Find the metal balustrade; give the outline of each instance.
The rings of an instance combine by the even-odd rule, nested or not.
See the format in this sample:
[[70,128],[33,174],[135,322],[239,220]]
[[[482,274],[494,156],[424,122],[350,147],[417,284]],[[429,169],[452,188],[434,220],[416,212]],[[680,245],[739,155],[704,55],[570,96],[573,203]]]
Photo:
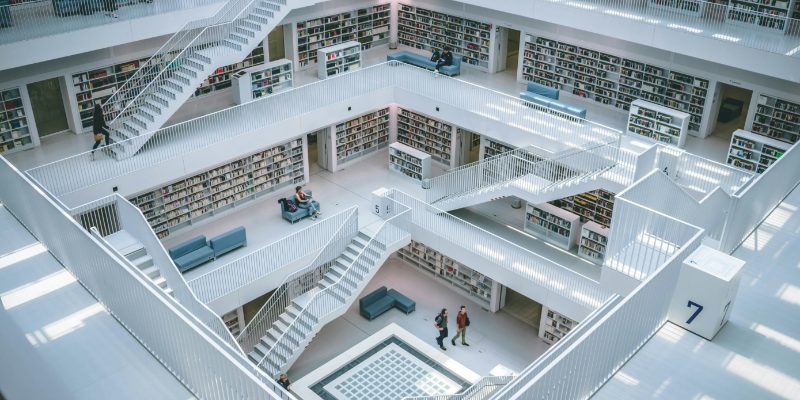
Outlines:
[[201,302],[207,304],[237,290],[282,268],[287,265],[319,250],[334,236],[337,230],[345,224],[354,207],[313,224],[306,228],[233,261],[188,281],[189,286]]
[[410,207],[410,215],[399,222],[401,228],[412,232],[411,227],[403,224],[410,224],[422,228],[520,276],[589,309],[596,309],[614,294],[603,288],[595,281],[543,257],[443,211],[396,189],[392,189],[386,193],[385,197],[393,201],[394,207]]
[[388,219],[387,217],[381,225],[337,281],[324,289],[316,291],[299,314],[295,317],[258,364],[258,368],[269,375],[277,377],[282,367],[281,363],[291,359],[301,343],[305,343],[312,329],[319,321],[347,304],[349,299],[359,293],[359,287],[366,284],[365,279],[373,269],[379,268],[378,261],[390,246],[408,237],[408,233],[399,227],[411,211],[405,207],[394,207]]
[[489,398],[495,391],[511,382],[514,378],[513,374],[508,376],[489,376],[483,377],[464,391],[460,393],[448,395],[424,396],[406,397],[402,400],[484,400]]
[[354,206],[343,213],[344,221],[338,225],[336,230],[314,259],[305,267],[287,276],[281,283],[238,336],[237,340],[246,353],[250,353],[258,342],[263,338],[295,298],[315,289],[326,273],[328,273],[335,260],[351,242],[358,233],[358,207]]
[[173,297],[195,317],[217,335],[220,340],[232,349],[242,355],[242,351],[236,341],[219,316],[214,313],[203,303],[199,301],[177,268],[139,209],[119,195],[114,194],[72,209],[69,213],[76,221],[87,230],[94,227],[104,237],[123,230],[135,239],[145,247],[149,256],[153,258],[153,263],[159,267],[159,272],[166,280],[168,286],[172,289]]
[[[700,0],[688,0],[680,2],[670,2],[663,0],[647,0],[643,1],[627,0],[537,0],[615,17],[689,34],[792,57],[800,57],[800,21],[786,15],[778,16],[756,11],[749,11],[729,5]],[[764,25],[779,22],[782,29],[774,29]],[[733,17],[754,21],[752,23],[732,21]],[[682,6],[681,10],[660,4],[667,3]],[[790,15],[794,10],[788,9]],[[753,2],[755,6],[760,2]]]
[[171,373],[198,398],[226,400],[238,400],[244,397],[257,400],[290,399],[289,395],[272,380],[259,372],[241,355],[228,349],[213,338],[214,334],[190,315],[183,305],[176,302],[141,274],[131,270],[129,265],[108,250],[59,206],[50,199],[4,158],[0,155],[0,201],[97,300]]
[[729,165],[720,163],[688,153],[684,150],[669,146],[659,144],[657,150],[656,163],[655,167],[663,172],[673,180],[680,185],[701,193],[708,194],[718,187],[722,188],[727,194],[731,195],[747,184],[755,174],[749,171]]
[[[528,132],[561,143],[566,147],[583,145],[587,143],[607,143],[621,138],[619,131],[538,106],[519,99],[453,78],[441,76],[437,78],[433,72],[393,61],[365,68],[279,93],[152,132],[140,134],[137,138],[115,143],[96,153],[95,161],[90,161],[90,151],[25,171],[56,196],[61,196],[159,163],[272,125],[296,117],[387,88],[402,89]],[[117,162],[110,154],[116,151],[123,152],[118,146],[136,145],[147,142],[134,156]]]
[[187,10],[194,8],[222,3],[226,0],[96,0],[62,1],[43,0],[0,6],[0,29],[0,45],[28,40],[124,22],[156,15]]

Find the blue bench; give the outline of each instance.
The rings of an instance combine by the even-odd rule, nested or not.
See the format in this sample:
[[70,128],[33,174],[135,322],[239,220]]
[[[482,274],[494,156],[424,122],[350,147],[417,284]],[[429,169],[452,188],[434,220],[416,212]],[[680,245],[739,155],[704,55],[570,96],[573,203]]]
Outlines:
[[[427,57],[406,51],[401,51],[387,55],[387,61],[395,61],[407,63],[431,70],[435,70],[437,63],[430,60],[430,57]],[[444,74],[451,76],[458,74],[460,74],[460,68],[462,60],[461,56],[453,54],[452,65],[446,66],[442,66],[439,71]]]
[[393,307],[396,307],[407,314],[415,310],[416,303],[393,289],[389,290],[384,286],[359,299],[359,304],[360,314],[371,321],[382,313],[387,311]]
[[179,245],[170,248],[168,252],[173,261],[182,273],[205,262],[216,258],[236,248],[247,245],[246,236],[246,231],[244,227],[239,227],[215,237],[207,242],[205,236],[201,235]]
[[[289,201],[296,202],[294,195],[291,196],[284,199],[277,200],[280,204],[282,216],[286,219],[293,223],[298,220],[310,215],[310,208],[303,208],[298,206],[296,211],[292,212],[287,209],[285,205],[285,201]],[[317,211],[321,211],[320,204],[315,200],[311,200]],[[313,195],[311,190],[303,191],[309,195]]]
[[528,82],[526,91],[519,94],[520,98],[534,104],[538,105],[582,119],[586,119],[586,109],[563,102],[558,100],[559,94],[559,90],[551,87],[533,82]]

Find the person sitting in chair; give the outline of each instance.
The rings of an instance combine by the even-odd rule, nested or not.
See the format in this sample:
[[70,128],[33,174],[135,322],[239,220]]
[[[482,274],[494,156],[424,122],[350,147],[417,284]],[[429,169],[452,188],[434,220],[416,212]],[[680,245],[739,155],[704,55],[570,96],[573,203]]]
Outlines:
[[441,56],[437,62],[436,69],[437,73],[438,73],[441,66],[447,66],[452,65],[453,60],[453,56],[451,52],[449,47],[444,47],[443,52]]
[[301,186],[296,186],[295,200],[299,208],[310,209],[309,215],[312,221],[315,220],[317,215],[321,215],[321,212],[317,210],[319,203],[312,199],[311,195],[304,192]]

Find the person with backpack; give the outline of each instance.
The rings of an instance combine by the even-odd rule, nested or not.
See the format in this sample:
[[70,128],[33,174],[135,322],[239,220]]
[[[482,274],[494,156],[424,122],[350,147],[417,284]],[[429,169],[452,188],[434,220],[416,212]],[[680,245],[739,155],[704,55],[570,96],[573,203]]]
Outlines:
[[99,103],[95,102],[95,105],[93,113],[93,131],[95,143],[90,154],[90,160],[94,161],[94,152],[104,138],[105,138],[105,145],[109,147],[109,134],[110,136],[109,128],[104,119],[104,111]]
[[318,203],[312,199],[312,196],[308,194],[303,191],[301,186],[296,186],[295,200],[299,208],[309,209],[309,216],[312,221],[316,220],[317,216],[322,214],[317,209]]
[[443,340],[448,336],[447,319],[448,313],[447,309],[442,309],[441,312],[435,319],[434,327],[439,331],[439,335],[436,340],[442,350],[447,350],[443,344]]
[[436,68],[436,72],[439,73],[439,71],[440,67],[452,65],[453,57],[449,47],[445,46],[443,50],[443,52],[437,62]]
[[466,329],[469,324],[469,319],[464,305],[460,306],[460,311],[457,315],[457,334],[452,338],[451,343],[454,347],[456,345],[455,341],[460,335],[462,339],[462,345],[469,346],[466,342]]

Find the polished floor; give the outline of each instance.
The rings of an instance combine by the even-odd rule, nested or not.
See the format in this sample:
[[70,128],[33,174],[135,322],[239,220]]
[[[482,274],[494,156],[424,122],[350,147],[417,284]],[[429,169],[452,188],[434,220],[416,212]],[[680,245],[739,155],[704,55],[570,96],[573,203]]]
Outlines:
[[83,400],[127,399],[134,400],[183,400],[194,399],[193,395],[136,340],[1,204],[0,206],[0,299],[4,308],[54,374],[61,380],[76,399]]

